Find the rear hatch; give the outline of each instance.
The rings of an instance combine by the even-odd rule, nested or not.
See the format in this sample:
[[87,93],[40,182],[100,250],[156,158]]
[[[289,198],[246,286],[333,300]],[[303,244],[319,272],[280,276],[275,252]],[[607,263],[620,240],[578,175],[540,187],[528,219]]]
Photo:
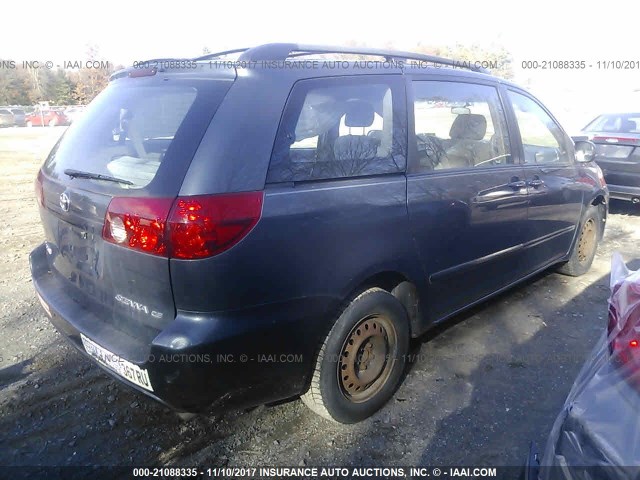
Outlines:
[[[109,205],[126,203],[142,210],[151,209],[159,202],[170,203],[177,195],[192,158],[218,106],[231,85],[233,77],[203,78],[183,73],[173,74],[151,71],[146,75],[115,80],[92,102],[82,117],[68,129],[49,155],[38,177],[42,189],[40,212],[45,231],[49,268],[63,292],[77,304],[87,310],[108,328],[112,327],[144,343],[149,343],[175,316],[168,257],[160,251],[124,246],[105,240],[103,230]],[[142,229],[139,237],[148,245],[147,231]],[[100,328],[94,325],[91,331],[99,332]]]
[[596,146],[596,161],[602,168],[607,184],[634,187],[640,187],[640,114],[617,114],[615,115],[602,115],[585,128],[585,131]]

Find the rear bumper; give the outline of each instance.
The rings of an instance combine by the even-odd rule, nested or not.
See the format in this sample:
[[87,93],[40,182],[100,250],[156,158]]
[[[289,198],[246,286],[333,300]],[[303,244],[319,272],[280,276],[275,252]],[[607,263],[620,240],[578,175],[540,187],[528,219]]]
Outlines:
[[[30,264],[35,289],[49,308],[51,322],[74,347],[120,381],[179,411],[196,412],[215,407],[221,408],[228,405],[243,407],[283,400],[303,393],[308,385],[314,357],[320,340],[328,328],[327,313],[331,301],[326,298],[304,299],[230,312],[200,313],[178,311],[175,319],[149,343],[132,338],[101,320],[90,311],[72,300],[64,292],[64,280],[49,271],[44,243],[31,252]],[[99,363],[85,351],[80,334],[123,359],[148,372],[153,392],[148,391],[127,380],[112,369]]]
[[607,184],[609,190],[609,194],[610,198],[622,200],[633,201],[634,197],[640,200],[640,186],[636,187],[632,186],[624,186],[612,184]]

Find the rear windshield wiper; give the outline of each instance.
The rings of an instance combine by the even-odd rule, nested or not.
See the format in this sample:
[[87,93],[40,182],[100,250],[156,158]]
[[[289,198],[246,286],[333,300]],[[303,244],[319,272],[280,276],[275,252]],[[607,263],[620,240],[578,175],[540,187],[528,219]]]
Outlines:
[[123,184],[128,185],[134,185],[134,183],[128,180],[122,179],[116,177],[94,173],[76,170],[74,169],[65,169],[64,173],[72,178],[80,178],[100,180]]

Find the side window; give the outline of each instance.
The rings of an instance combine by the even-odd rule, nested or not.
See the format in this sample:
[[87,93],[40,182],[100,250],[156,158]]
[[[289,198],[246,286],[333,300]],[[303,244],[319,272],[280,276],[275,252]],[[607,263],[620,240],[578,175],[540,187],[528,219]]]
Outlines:
[[468,83],[436,81],[413,81],[415,128],[419,165],[419,171],[495,166],[514,163],[511,155],[504,111],[497,90],[493,87]]
[[524,163],[529,164],[561,164],[570,162],[570,156],[567,139],[561,129],[539,104],[526,96],[509,90],[509,95],[516,117],[524,149]]
[[269,183],[342,178],[402,172],[406,165],[406,111],[401,78],[386,79],[366,77],[342,77],[299,81],[295,84],[286,107],[277,136],[267,178]]

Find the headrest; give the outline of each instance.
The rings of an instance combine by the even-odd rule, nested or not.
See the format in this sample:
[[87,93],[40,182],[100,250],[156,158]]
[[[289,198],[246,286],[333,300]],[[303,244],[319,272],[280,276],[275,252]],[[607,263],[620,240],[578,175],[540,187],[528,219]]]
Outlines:
[[347,103],[347,107],[345,115],[345,125],[348,127],[368,127],[372,125],[374,120],[374,109],[372,105],[363,101],[357,100],[355,101],[351,101]]
[[455,119],[450,130],[450,139],[460,139],[481,140],[486,136],[487,124],[486,119],[483,115],[477,114],[459,114]]
[[629,133],[635,131],[637,128],[636,122],[627,119],[623,119],[621,123],[620,131],[625,133]]

